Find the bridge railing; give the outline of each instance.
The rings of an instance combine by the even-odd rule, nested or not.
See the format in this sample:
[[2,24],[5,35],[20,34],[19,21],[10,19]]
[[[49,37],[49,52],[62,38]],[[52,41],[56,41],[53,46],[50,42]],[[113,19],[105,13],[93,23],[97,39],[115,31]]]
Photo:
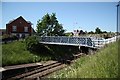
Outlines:
[[96,47],[102,47],[106,44],[108,44],[114,42],[118,39],[120,39],[120,36],[114,36],[114,37],[106,39],[92,39],[92,40]]
[[73,44],[78,45],[91,46],[95,46],[94,45],[92,41],[91,38],[87,37],[74,37],[60,36],[45,36],[43,37],[39,37],[39,41],[42,42],[44,42],[49,43],[47,42],[52,43],[59,43],[68,44],[72,44],[75,45]]
[[71,45],[83,46],[94,47],[99,47],[97,48],[102,47],[106,44],[110,44],[108,43],[114,42],[118,39],[120,39],[120,36],[116,36],[108,39],[95,39],[91,37],[75,37],[61,36],[43,36],[45,37],[40,37],[38,38],[41,43],[56,43],[61,44],[59,43],[68,45],[72,44]]

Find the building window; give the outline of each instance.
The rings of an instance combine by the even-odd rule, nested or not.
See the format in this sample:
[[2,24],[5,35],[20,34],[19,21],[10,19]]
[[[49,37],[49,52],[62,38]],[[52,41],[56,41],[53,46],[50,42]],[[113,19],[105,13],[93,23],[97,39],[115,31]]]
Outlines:
[[17,31],[17,27],[16,26],[12,26],[12,30],[15,31]]
[[28,27],[24,27],[24,32],[28,32]]

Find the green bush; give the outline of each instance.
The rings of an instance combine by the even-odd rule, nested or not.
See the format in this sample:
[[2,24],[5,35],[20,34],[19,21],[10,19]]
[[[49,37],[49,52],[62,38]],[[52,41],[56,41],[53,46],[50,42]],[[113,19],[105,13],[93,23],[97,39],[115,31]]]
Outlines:
[[27,50],[31,51],[35,51],[37,46],[38,46],[39,43],[36,36],[28,36],[25,40]]
[[11,37],[7,34],[4,34],[2,37],[2,39],[8,38]]

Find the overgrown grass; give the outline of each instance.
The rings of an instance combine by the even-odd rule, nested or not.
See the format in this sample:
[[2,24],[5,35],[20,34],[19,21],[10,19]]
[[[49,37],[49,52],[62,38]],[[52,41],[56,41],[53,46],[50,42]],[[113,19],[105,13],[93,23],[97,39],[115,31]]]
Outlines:
[[58,60],[62,58],[66,58],[73,55],[73,53],[77,52],[78,51],[78,47],[76,47],[70,46],[72,47],[67,46],[51,45],[43,45],[41,44],[37,45],[36,49],[38,50],[34,51],[31,51],[27,50],[26,46],[24,41],[16,41],[11,43],[5,44],[3,44],[2,47],[2,64],[3,66],[12,65],[19,64],[30,63],[43,61],[52,60]]
[[35,62],[44,61],[51,60],[52,57],[50,56],[52,55],[46,54],[40,50],[40,52],[38,53],[31,52],[26,49],[26,46],[24,41],[16,41],[11,43],[5,44],[3,44],[2,47],[2,64],[3,66],[10,65],[19,64],[28,63]]
[[[65,68],[50,75],[49,78],[115,78],[120,77],[119,75],[118,77],[118,42],[114,42],[116,43],[109,44],[107,48],[103,49],[96,53],[97,54],[82,57],[79,59],[73,64],[72,65]],[[120,39],[119,42],[120,44]]]

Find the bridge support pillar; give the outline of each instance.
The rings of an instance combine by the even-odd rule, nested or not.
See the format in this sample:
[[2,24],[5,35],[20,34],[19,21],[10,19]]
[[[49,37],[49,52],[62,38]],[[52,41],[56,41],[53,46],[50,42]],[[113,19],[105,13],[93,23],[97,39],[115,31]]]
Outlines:
[[80,51],[80,47],[81,47],[79,44],[79,49]]
[[88,54],[93,54],[93,49],[89,48],[88,49]]

